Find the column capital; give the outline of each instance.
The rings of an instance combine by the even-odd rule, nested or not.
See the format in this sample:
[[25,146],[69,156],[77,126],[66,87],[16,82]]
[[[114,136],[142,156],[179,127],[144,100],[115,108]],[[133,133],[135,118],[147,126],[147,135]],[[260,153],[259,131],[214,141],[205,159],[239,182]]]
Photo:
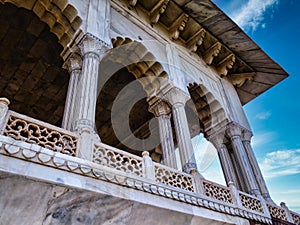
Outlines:
[[167,101],[173,106],[178,104],[183,105],[190,99],[190,97],[187,93],[180,89],[176,87],[172,87],[164,94],[163,98]]
[[226,136],[225,131],[220,131],[222,132],[219,132],[209,137],[208,139],[211,143],[215,145],[216,148],[221,147],[227,140]]
[[227,125],[226,133],[229,137],[230,138],[236,137],[237,136],[242,137],[242,129],[241,127],[234,123],[231,123]]
[[98,58],[99,56],[99,61],[105,53],[110,49],[110,46],[106,43],[100,39],[93,35],[89,33],[88,33],[83,36],[83,38],[79,41],[78,46],[79,48],[81,53],[83,56],[90,53],[97,55]]
[[252,132],[248,130],[244,130],[243,132],[242,139],[243,141],[247,141],[250,142],[253,135],[253,133]]
[[156,116],[154,117],[158,117],[164,115],[169,116],[171,112],[171,110],[169,106],[166,102],[162,100],[159,100],[153,103],[149,106],[149,112],[153,113]]
[[73,53],[70,57],[69,56],[63,65],[63,68],[68,70],[70,74],[71,73],[73,72],[71,71],[80,70],[82,69],[82,60],[81,56],[77,53]]

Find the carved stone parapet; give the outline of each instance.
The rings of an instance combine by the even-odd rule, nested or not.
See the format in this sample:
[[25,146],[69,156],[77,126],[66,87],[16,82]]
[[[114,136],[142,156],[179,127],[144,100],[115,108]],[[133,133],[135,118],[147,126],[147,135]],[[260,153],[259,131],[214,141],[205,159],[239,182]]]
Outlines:
[[218,42],[213,45],[203,54],[203,58],[207,65],[211,65],[213,61],[214,57],[217,57],[221,50],[222,46],[223,45],[219,42]]
[[218,74],[222,77],[227,75],[229,70],[232,69],[233,66],[235,62],[236,58],[234,54],[230,54],[229,56],[225,57],[222,61],[218,63],[217,68]]
[[0,134],[2,134],[3,130],[4,126],[5,128],[5,123],[6,123],[5,119],[7,115],[8,109],[8,105],[9,107],[10,101],[6,98],[0,98]]
[[78,45],[79,48],[81,53],[83,56],[92,54],[98,57],[100,61],[106,51],[110,48],[109,44],[108,44],[91,34],[88,33],[84,35],[84,36],[80,41]]
[[179,38],[180,32],[181,32],[185,29],[187,22],[189,18],[188,14],[182,13],[174,22],[171,26],[170,29],[171,34],[170,37],[173,40],[177,40]]
[[240,73],[230,74],[230,79],[233,85],[237,87],[241,87],[248,81],[252,82],[256,73],[255,72],[251,72],[249,73]]
[[158,23],[160,16],[166,11],[168,4],[170,0],[160,0],[152,9],[150,12],[150,20],[152,25],[156,24],[157,23]]
[[205,37],[206,33],[206,32],[202,27],[198,32],[189,39],[186,44],[189,49],[193,52],[196,52],[199,46],[201,46]]

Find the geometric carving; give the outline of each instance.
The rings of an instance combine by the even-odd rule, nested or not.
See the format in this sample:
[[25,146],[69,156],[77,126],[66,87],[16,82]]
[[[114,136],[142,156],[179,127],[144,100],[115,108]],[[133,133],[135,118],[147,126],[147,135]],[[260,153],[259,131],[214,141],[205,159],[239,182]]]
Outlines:
[[213,45],[203,54],[203,58],[207,65],[211,65],[215,56],[216,58],[220,52],[220,51],[222,47],[221,43],[219,42],[218,42]]
[[157,4],[151,9],[150,14],[150,19],[151,25],[152,25],[156,24],[159,20],[160,16],[164,13],[170,0],[159,0]]
[[233,85],[237,87],[241,87],[242,86],[248,81],[253,81],[254,77],[256,73],[254,72],[250,72],[248,73],[240,73],[230,74],[230,79]]
[[114,152],[111,148],[109,149],[99,145],[95,145],[93,151],[93,162],[97,163],[101,165],[105,166],[118,170],[122,171],[127,173],[134,174],[141,177],[143,176],[142,167],[142,162],[141,158],[122,151],[115,149]]
[[287,219],[285,211],[283,208],[273,205],[267,203],[268,208],[271,215],[273,217],[283,220],[287,221]]
[[241,193],[239,194],[243,207],[244,207],[248,209],[262,213],[264,213],[263,207],[261,201],[252,197],[248,195],[242,194]]
[[29,143],[33,143],[56,152],[58,152],[72,156],[76,156],[77,138],[74,136],[69,135],[38,124],[18,117],[14,115],[10,115],[9,119],[5,128],[4,135],[12,138],[16,140],[20,140]]
[[156,181],[161,183],[175,187],[181,189],[188,191],[194,192],[193,181],[192,183],[192,178],[189,174],[181,173],[180,172],[175,170],[171,170],[171,168],[164,167],[159,165],[155,165],[155,175]]
[[193,52],[196,52],[199,46],[201,46],[203,42],[206,32],[202,27],[198,32],[189,39],[186,44],[189,49]]
[[232,204],[233,204],[233,202],[230,189],[226,189],[226,187],[222,187],[221,185],[217,185],[206,181],[203,181],[203,186],[205,195],[209,197],[214,198],[220,201],[225,202]]
[[189,18],[189,16],[187,14],[183,13],[175,20],[175,22],[171,25],[170,30],[170,34],[171,32],[170,38],[173,40],[177,40],[179,38],[180,32],[182,32],[185,28],[187,22]]
[[217,67],[218,75],[222,77],[227,75],[228,71],[229,70],[233,67],[236,58],[234,54],[230,54],[229,56],[225,57],[222,61],[218,63]]

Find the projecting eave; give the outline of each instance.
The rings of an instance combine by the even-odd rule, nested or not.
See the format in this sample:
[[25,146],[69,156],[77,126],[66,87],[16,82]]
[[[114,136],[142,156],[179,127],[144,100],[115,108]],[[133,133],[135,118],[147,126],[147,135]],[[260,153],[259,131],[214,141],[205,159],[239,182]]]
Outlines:
[[[233,72],[233,76],[236,78],[242,78],[242,76],[250,77],[252,75],[254,76],[250,79],[246,79],[243,84],[238,82],[234,84],[236,86],[238,94],[243,105],[247,103],[284,79],[288,76],[287,72],[267,55],[242,29],[217,7],[214,3],[209,0],[174,0],[180,7],[182,10],[196,21],[238,57],[248,65],[253,71],[243,71],[237,73]],[[230,80],[230,74],[232,71],[229,71],[228,76]]]

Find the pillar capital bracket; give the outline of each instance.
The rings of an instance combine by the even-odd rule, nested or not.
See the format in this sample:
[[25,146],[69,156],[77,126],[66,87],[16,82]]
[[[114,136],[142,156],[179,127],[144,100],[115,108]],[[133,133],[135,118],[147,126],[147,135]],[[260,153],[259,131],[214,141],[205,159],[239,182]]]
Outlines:
[[185,28],[189,18],[188,14],[184,13],[182,13],[174,22],[171,26],[170,28],[171,36],[170,36],[172,40],[177,40],[179,38],[180,32],[182,32]]
[[79,42],[78,45],[79,48],[81,53],[83,56],[89,53],[92,53],[98,56],[99,58],[99,59],[109,50],[111,46],[105,42],[93,35],[89,33],[86,33]]
[[150,20],[152,25],[156,24],[157,23],[158,23],[160,16],[166,11],[168,4],[170,0],[161,0],[151,9],[150,14]]
[[226,134],[225,130],[223,130],[221,131],[217,133],[216,133],[208,138],[208,140],[214,144],[217,148],[221,146],[222,145],[227,142]]
[[242,139],[244,141],[249,141],[250,142],[253,135],[253,133],[252,132],[248,130],[244,130],[243,132]]
[[219,42],[217,42],[211,46],[204,54],[203,56],[204,60],[205,61],[207,65],[211,65],[215,56],[216,58],[219,54],[221,50],[222,46],[223,45]]
[[163,100],[159,99],[158,101],[151,103],[153,102],[149,102],[150,106],[149,107],[149,112],[153,113],[156,116],[154,117],[158,117],[164,115],[170,115],[171,111],[170,106]]
[[236,137],[237,136],[242,137],[242,131],[243,129],[241,127],[234,123],[229,123],[231,124],[228,124],[226,129],[226,133],[229,137],[230,138]]
[[193,52],[196,52],[199,46],[201,46],[204,40],[206,33],[206,31],[202,28],[196,32],[187,42],[186,44],[189,49]]
[[231,54],[229,55],[222,60],[222,61],[218,63],[217,67],[217,71],[220,77],[228,76],[227,75],[229,70],[232,69],[236,60],[236,56],[233,54]]
[[190,98],[190,96],[186,93],[180,89],[176,87],[171,87],[165,94],[164,92],[163,99],[164,99],[168,102],[173,106],[177,104],[185,105],[185,104]]
[[82,60],[81,56],[77,53],[72,53],[66,60],[64,64],[63,63],[63,68],[68,70],[71,74],[71,72],[77,70],[81,70],[82,66]]

